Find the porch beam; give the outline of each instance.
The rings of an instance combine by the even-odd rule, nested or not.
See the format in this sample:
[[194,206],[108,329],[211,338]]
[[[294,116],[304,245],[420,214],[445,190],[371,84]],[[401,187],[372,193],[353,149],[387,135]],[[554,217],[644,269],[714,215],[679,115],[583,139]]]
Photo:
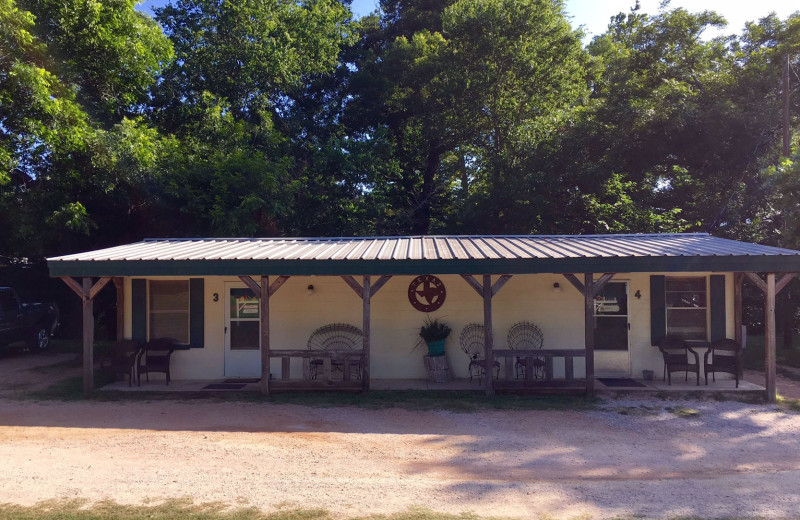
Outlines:
[[607,284],[614,277],[615,273],[604,273],[599,279],[593,282],[592,287],[592,297],[596,297],[597,295]]
[[765,315],[765,351],[766,363],[765,372],[767,399],[769,403],[775,403],[777,399],[776,386],[776,341],[775,310],[776,292],[775,273],[767,273],[766,290]]
[[91,287],[88,295],[89,299],[94,299],[95,296],[111,281],[112,277],[102,277]]
[[586,391],[588,397],[594,397],[594,299],[593,278],[593,273],[585,273],[583,286],[587,289],[584,293],[585,337],[585,355]]
[[116,295],[116,336],[118,342],[124,339],[124,302],[125,298],[124,293],[124,278],[119,277],[115,277],[112,281],[115,287]]
[[82,335],[83,345],[83,394],[87,399],[91,394],[93,390],[93,351],[94,329],[93,306],[93,300],[90,296],[92,285],[92,279],[89,277],[84,277],[82,281],[82,298],[83,302],[82,313],[83,331]]
[[362,392],[368,392],[370,387],[370,356],[371,314],[371,310],[370,306],[371,300],[371,293],[370,276],[366,274],[363,278],[362,300],[363,310],[362,328],[363,348],[362,357],[363,355],[362,378]]
[[255,297],[260,298],[261,288],[259,284],[249,276],[239,276],[239,279],[248,287]]
[[359,297],[363,299],[363,288],[352,276],[348,275],[344,275],[340,277],[345,281],[345,282]]
[[61,279],[78,297],[82,299],[84,298],[84,294],[82,286],[73,278],[68,276],[61,277]]
[[493,378],[494,368],[493,341],[492,308],[492,290],[491,275],[483,275],[483,284],[482,289],[484,316],[484,342],[485,353],[484,358],[486,363],[484,380],[485,384],[485,395],[490,396],[495,395]]
[[513,276],[509,274],[505,274],[500,276],[498,280],[492,285],[491,294],[493,298]]
[[393,277],[389,275],[383,275],[373,284],[371,286],[370,291],[370,295],[373,296]]
[[767,291],[767,285],[756,273],[752,272],[745,272],[744,274],[748,279],[750,281],[760,289],[762,293],[766,295]]
[[275,281],[272,282],[269,286],[269,295],[272,296],[287,282],[290,277],[286,275],[282,275],[277,277]]
[[483,291],[483,287],[472,275],[468,274],[462,274],[460,275],[482,298],[484,293]]
[[258,294],[260,306],[261,349],[261,390],[264,395],[269,395],[270,391],[270,321],[269,316],[270,308],[269,303],[270,295],[269,276],[262,276]]
[[563,276],[583,295],[587,294],[587,290],[585,286],[574,274],[570,273],[564,273]]
[[785,273],[776,283],[776,295],[781,293],[782,290],[793,280],[797,273]]

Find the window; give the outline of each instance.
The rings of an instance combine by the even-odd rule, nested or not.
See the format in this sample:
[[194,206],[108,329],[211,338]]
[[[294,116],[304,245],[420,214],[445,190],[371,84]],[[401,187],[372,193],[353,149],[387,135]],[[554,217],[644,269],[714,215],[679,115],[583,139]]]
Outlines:
[[707,289],[705,277],[689,277],[683,278],[667,277],[665,290],[666,298],[666,331],[668,335],[676,335],[688,340],[698,340],[703,341],[707,340]]
[[162,281],[150,280],[149,285],[149,338],[169,337],[177,339],[180,344],[189,344],[190,312],[190,293],[188,280],[178,281]]

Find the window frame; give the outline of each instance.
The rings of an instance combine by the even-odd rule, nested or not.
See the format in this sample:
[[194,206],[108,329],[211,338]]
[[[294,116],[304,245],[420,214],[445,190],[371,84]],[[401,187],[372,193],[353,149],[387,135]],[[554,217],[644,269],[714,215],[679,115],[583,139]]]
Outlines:
[[[711,327],[710,312],[711,304],[710,299],[711,295],[708,276],[700,275],[696,276],[665,276],[664,289],[664,293],[665,331],[667,335],[673,335],[684,338],[689,342],[708,342]],[[703,280],[704,306],[684,307],[670,305],[669,294],[687,292],[689,291],[677,291],[668,289],[670,282],[682,280]],[[698,311],[702,311],[704,322],[703,338],[689,337],[684,331],[683,333],[671,330],[670,321],[670,310]]]
[[[185,313],[186,318],[185,323],[185,341],[181,338],[174,338],[180,341],[176,344],[183,346],[191,346],[191,284],[190,279],[175,279],[161,280],[147,279],[146,316],[147,337],[148,341],[155,339],[152,335],[152,318],[153,314],[178,314]],[[182,310],[155,310],[151,308],[153,292],[153,283],[157,284],[162,283],[185,283],[186,297],[186,308]]]

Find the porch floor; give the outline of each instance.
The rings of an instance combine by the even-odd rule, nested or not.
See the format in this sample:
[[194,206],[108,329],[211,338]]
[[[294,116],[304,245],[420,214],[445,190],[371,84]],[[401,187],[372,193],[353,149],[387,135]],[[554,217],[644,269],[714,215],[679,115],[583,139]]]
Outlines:
[[[673,378],[672,386],[661,380],[649,381],[634,379],[644,387],[610,387],[597,380],[594,388],[600,393],[633,392],[674,392],[678,393],[695,392],[711,393],[722,392],[749,393],[766,391],[764,387],[747,381],[740,381],[738,390],[733,379],[722,379],[711,382],[706,386],[701,377],[701,383],[698,387],[693,381],[686,382],[681,378]],[[123,380],[106,385],[97,390],[102,391],[151,392],[260,392],[260,383],[244,383],[243,387],[234,389],[204,388],[209,385],[223,383],[223,379],[213,380],[173,380],[167,386],[163,379],[152,378],[150,382],[143,382],[139,388],[135,383],[129,387],[127,381]],[[480,391],[484,387],[477,380],[459,379],[446,383],[435,383],[422,379],[371,379],[371,390],[417,390],[424,391],[447,390]]]

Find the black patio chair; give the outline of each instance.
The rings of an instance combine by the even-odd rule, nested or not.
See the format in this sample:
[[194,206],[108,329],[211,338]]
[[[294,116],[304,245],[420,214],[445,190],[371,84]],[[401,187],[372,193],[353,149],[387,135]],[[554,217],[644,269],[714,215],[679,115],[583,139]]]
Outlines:
[[664,364],[664,378],[671,386],[671,373],[683,371],[686,375],[684,380],[688,381],[688,372],[696,373],[697,383],[699,387],[699,375],[700,367],[698,354],[690,347],[686,341],[679,337],[675,336],[665,336],[657,345],[663,356]]
[[136,363],[140,348],[137,341],[128,339],[129,340],[121,340],[117,341],[112,344],[110,356],[102,365],[109,373],[117,378],[122,375],[127,375],[129,386],[132,386],[132,381],[136,375]]
[[149,382],[149,373],[164,373],[166,378],[166,384],[168,385],[171,379],[170,368],[170,359],[179,341],[175,339],[166,337],[154,339],[142,346],[137,357],[136,367],[137,373],[137,383],[140,387],[142,374],[146,374],[146,381]]
[[712,375],[712,381],[715,381],[715,373],[720,372],[734,375],[737,389],[739,385],[739,377],[741,366],[741,353],[742,349],[741,345],[732,339],[725,338],[712,342],[708,349],[704,355],[704,360],[705,384],[708,385],[708,379],[709,371]]

